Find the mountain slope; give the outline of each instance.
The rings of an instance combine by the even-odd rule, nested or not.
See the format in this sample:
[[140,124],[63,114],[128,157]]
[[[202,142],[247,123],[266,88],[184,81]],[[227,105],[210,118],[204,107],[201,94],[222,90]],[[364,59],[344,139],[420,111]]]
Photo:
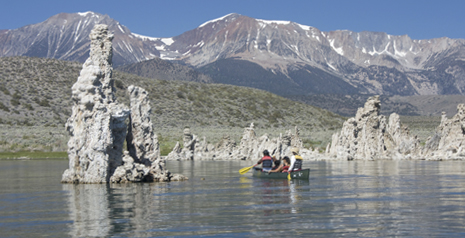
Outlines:
[[[316,28],[288,21],[273,21],[256,19],[234,13],[207,22],[194,29],[170,38],[157,38],[142,36],[134,33],[108,16],[91,12],[70,14],[62,13],[51,17],[43,22],[12,30],[0,31],[0,56],[10,56],[21,55],[43,57],[84,62],[88,54],[88,35],[94,24],[101,23],[108,24],[115,37],[113,42],[114,50],[114,66],[131,64],[156,58],[171,60],[197,69],[210,75],[212,81],[258,88],[285,95],[325,93],[351,94],[420,95],[451,94],[465,94],[465,40],[444,38],[421,40],[414,40],[406,35],[396,36],[380,32],[365,32],[339,31],[323,32]],[[145,70],[146,76],[157,77],[161,76],[169,78],[170,70],[168,66],[168,72]],[[237,71],[245,66],[251,73]],[[134,65],[133,70],[143,70]],[[193,77],[192,81],[204,81]],[[238,65],[224,65],[225,62]]]
[[[289,70],[299,65],[304,65],[320,69],[327,74],[331,74],[358,89],[358,93],[398,95],[447,94],[462,93],[464,89],[461,84],[464,68],[460,65],[453,71],[446,72],[445,67],[440,66],[440,62],[462,62],[465,58],[465,40],[444,38],[427,40],[413,40],[406,36],[393,36],[385,33],[367,32],[358,33],[347,31],[322,32],[315,28],[291,22],[259,20],[236,14],[232,14],[206,23],[193,30],[173,38],[174,42],[167,46],[167,50],[174,50],[183,55],[179,59],[188,64],[199,67],[209,64],[218,60],[231,58],[245,60],[258,64],[265,69],[281,73],[287,77],[295,79],[289,74]],[[321,84],[327,83],[324,78],[319,77]],[[347,90],[344,94],[351,94]]]
[[83,13],[61,13],[53,16],[43,22],[22,27],[17,29],[0,32],[0,56],[27,56],[53,58],[58,59],[83,62],[87,59],[89,52],[89,46],[90,42],[89,35],[95,24],[107,24],[115,37],[113,43],[113,64],[119,65],[142,61],[153,58],[160,55],[157,46],[164,39],[158,38],[148,38],[133,33],[127,28],[108,16],[92,12],[87,12]]
[[306,65],[296,65],[289,69],[287,75],[279,71],[269,70],[265,69],[259,65],[250,61],[234,59],[221,59],[199,68],[198,70],[211,77],[214,82],[256,88],[266,90],[279,95],[294,95],[317,94],[335,93],[340,94],[352,94],[357,92],[357,89],[339,78],[325,72],[320,69]]
[[[200,136],[206,136],[212,143],[226,135],[239,139],[244,127],[254,123],[257,130],[264,130],[277,136],[282,133],[297,126],[301,129],[301,136],[308,139],[313,135],[313,140],[328,141],[332,133],[341,126],[344,118],[325,110],[305,104],[286,99],[262,90],[219,84],[210,84],[180,81],[170,81],[145,78],[117,71],[113,72],[118,102],[128,105],[127,87],[132,84],[145,88],[148,92],[151,101],[152,113],[152,120],[156,131],[166,137],[179,138],[184,127],[191,127],[192,131],[199,131]],[[59,134],[54,136],[61,144],[54,148],[65,149],[67,133],[63,130],[65,122],[69,116],[72,104],[71,89],[77,78],[82,67],[79,63],[52,59],[28,57],[1,57],[0,62],[0,125],[3,137],[0,141],[0,148],[17,149],[15,143],[24,143],[25,139],[33,137],[37,139],[35,143],[42,143],[40,138],[44,138],[43,132],[35,133],[36,128],[46,127]],[[26,144],[24,149],[31,149],[32,144]],[[18,128],[9,134],[9,128]],[[48,145],[57,143],[44,140]],[[18,136],[16,131],[26,131]],[[30,130],[22,130],[23,126]]]
[[[462,63],[465,59],[465,40],[444,38],[425,40],[414,40],[406,36],[395,36],[380,32],[362,32],[342,31],[322,32],[316,28],[287,21],[268,21],[235,14],[230,14],[223,17],[207,22],[192,30],[175,37],[160,52],[165,55],[177,55],[175,59],[189,65],[196,67],[201,71],[211,76],[213,81],[259,88],[283,95],[334,93],[339,94],[352,94],[356,93],[369,94],[404,95],[464,94],[463,80],[465,69]],[[246,69],[255,68],[252,73],[232,71],[228,69],[234,68],[238,69],[247,65],[244,61],[253,63]],[[277,85],[288,85],[283,88]],[[262,72],[262,78],[257,72]],[[257,69],[257,65],[263,69]]]
[[208,83],[212,83],[213,81],[210,77],[199,72],[187,66],[170,62],[170,61],[161,60],[160,58],[155,58],[153,59],[144,61],[128,65],[121,66],[115,69],[119,70],[117,71],[125,72],[138,75],[138,76],[156,79],[167,80],[176,80],[197,82]]

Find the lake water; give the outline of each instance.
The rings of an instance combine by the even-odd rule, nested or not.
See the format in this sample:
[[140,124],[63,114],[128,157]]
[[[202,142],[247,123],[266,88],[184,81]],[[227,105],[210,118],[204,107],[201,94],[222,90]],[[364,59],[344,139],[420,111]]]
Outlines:
[[240,168],[250,166],[252,162],[242,161],[211,161],[167,162],[170,171],[188,176],[190,181],[165,183],[109,185],[73,185],[60,183],[61,174],[68,166],[67,160],[38,160],[22,161],[0,160],[0,237],[33,237],[44,236],[65,237],[114,236],[118,237],[191,236],[239,237],[248,236],[316,236],[333,237],[348,236],[359,237],[404,236],[429,237],[465,237],[465,161],[359,161],[305,162],[304,167],[311,167],[310,181],[295,181],[260,179],[251,177],[251,172],[242,176],[237,172]]

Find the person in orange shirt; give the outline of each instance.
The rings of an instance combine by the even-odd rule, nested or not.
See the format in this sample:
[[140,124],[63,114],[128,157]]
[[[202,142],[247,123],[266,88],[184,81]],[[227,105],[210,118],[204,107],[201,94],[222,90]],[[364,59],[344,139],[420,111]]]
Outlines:
[[283,159],[283,163],[281,163],[279,167],[275,169],[270,171],[271,172],[288,172],[288,170],[290,166],[290,161],[289,157],[285,156]]

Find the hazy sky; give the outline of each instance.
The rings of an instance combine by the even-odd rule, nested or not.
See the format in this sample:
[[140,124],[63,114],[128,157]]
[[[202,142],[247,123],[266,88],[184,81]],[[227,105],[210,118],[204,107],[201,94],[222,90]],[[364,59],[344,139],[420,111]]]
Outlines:
[[348,0],[201,0],[114,0],[110,1],[88,0],[0,0],[1,11],[0,16],[0,29],[15,29],[27,25],[41,22],[56,14],[64,12],[70,13],[92,11],[108,15],[129,28],[132,32],[153,37],[172,37],[195,28],[205,22],[232,13],[237,13],[250,17],[268,20],[283,20],[296,22],[301,24],[315,27],[323,31],[341,30],[385,32],[392,35],[408,35],[414,39],[427,39],[444,37],[465,39],[465,0]]

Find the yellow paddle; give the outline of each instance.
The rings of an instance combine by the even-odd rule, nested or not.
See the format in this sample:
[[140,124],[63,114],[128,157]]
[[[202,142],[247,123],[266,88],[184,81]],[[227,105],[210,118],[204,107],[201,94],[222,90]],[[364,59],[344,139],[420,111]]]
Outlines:
[[290,172],[289,172],[287,177],[290,182],[291,178]]
[[253,165],[253,166],[243,168],[239,170],[239,173],[242,175],[249,171],[251,169],[255,166],[257,165]]

